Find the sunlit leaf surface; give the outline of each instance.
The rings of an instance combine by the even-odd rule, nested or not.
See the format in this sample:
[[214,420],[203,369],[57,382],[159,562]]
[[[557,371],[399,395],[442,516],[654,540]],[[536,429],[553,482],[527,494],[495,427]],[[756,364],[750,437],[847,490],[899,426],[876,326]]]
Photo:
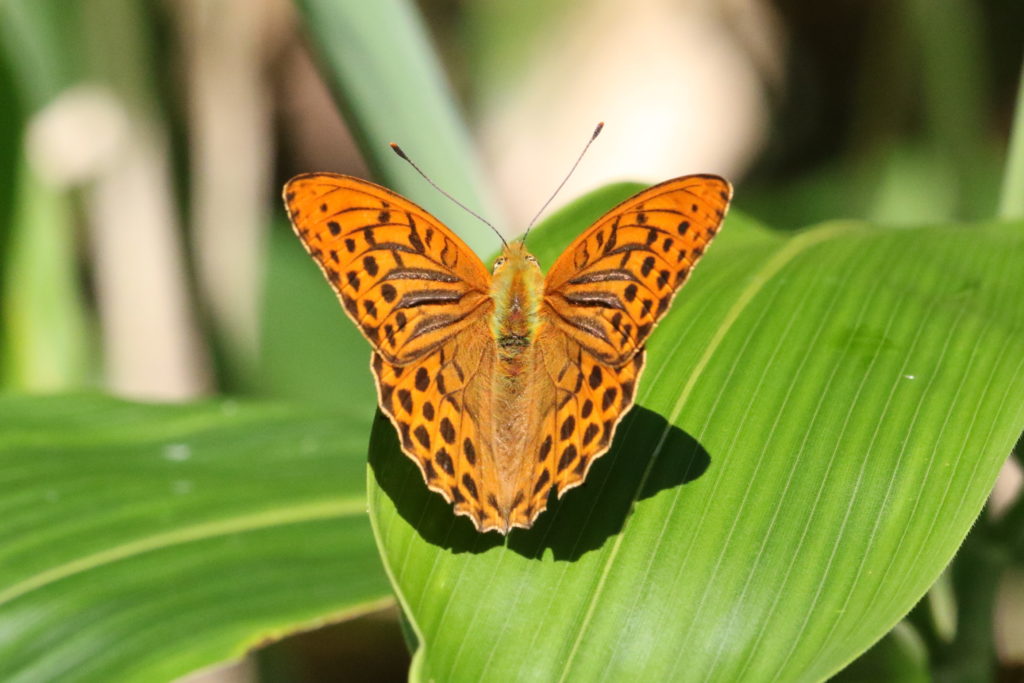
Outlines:
[[[399,452],[391,425],[378,420],[371,441],[371,516],[391,575],[421,644],[414,674],[424,680],[817,680],[834,673],[887,632],[933,582],[963,539],[1024,423],[1024,279],[1024,225],[1017,223],[892,229],[855,222],[834,222],[789,235],[771,232],[734,213],[649,344],[649,359],[634,411],[620,427],[613,450],[594,466],[586,484],[549,509],[530,531],[515,530],[506,543],[497,534],[479,535],[424,486],[416,468]],[[583,199],[539,229],[529,245],[548,265],[570,239],[632,188],[619,185]]]

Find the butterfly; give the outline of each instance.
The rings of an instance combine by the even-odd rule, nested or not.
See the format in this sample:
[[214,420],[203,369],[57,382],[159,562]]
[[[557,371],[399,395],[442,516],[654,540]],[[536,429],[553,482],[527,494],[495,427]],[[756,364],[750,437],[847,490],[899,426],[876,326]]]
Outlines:
[[427,486],[453,505],[455,515],[466,515],[480,532],[529,528],[546,508],[551,490],[559,496],[584,482],[592,463],[609,449],[618,423],[632,406],[644,362],[646,341],[722,224],[732,193],[730,183],[715,175],[688,175],[656,184],[614,207],[572,242],[545,275],[522,241],[508,242],[490,271],[454,232],[415,203],[377,184],[341,174],[311,173],[295,177],[284,186],[285,205],[296,235],[322,270],[346,312],[372,346],[371,365],[381,410],[396,428],[403,452],[418,465]]

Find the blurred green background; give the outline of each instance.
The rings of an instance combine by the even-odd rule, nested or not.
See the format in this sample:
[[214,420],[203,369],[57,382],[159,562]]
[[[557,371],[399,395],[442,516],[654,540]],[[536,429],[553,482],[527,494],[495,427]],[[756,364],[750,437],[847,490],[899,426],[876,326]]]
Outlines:
[[[561,179],[597,121],[606,121],[605,131],[555,204],[620,179],[652,182],[695,171],[723,174],[736,184],[736,206],[767,224],[788,230],[834,218],[861,218],[892,225],[1024,216],[1024,169],[1006,170],[1024,53],[1024,4],[1017,0],[900,0],[871,2],[622,0],[487,2],[456,0],[370,3],[269,0],[79,0],[7,0],[0,5],[0,389],[10,394],[100,392],[132,400],[171,402],[226,395],[341,411],[369,423],[375,408],[366,348],[288,228],[279,198],[281,183],[298,172],[328,170],[385,181],[444,218],[484,256],[498,244],[387,155],[392,138],[444,187],[515,236]],[[225,680],[301,681],[402,679],[409,661],[395,609],[386,606],[358,619],[283,640],[230,670],[207,674]],[[1004,681],[1024,674],[1024,592],[1020,573],[1009,576],[995,619],[996,670]],[[387,70],[387,55],[430,50],[430,40],[439,58],[397,82],[452,95],[445,102],[385,87],[369,76]],[[352,34],[326,34],[307,18],[335,12],[352,19]],[[1021,475],[1009,464],[997,492],[1000,502],[1014,497]]]

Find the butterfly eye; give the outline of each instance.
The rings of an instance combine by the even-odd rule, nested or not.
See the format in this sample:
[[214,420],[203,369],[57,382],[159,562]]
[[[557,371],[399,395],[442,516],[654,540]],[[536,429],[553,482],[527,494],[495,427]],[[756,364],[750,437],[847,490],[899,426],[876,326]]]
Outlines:
[[496,260],[494,264],[494,268],[499,268],[505,264],[507,259],[503,256],[496,259]]
[[532,255],[531,254],[527,254],[526,256],[526,260],[530,262],[535,264],[537,263],[537,259]]

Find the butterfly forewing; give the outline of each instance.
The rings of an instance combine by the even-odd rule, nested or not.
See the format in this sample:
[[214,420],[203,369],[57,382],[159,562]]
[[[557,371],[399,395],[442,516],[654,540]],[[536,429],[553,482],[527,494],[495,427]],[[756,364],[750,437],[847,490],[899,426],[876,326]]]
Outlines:
[[344,309],[383,358],[393,363],[406,363],[426,354],[485,314],[489,301],[490,274],[471,250],[450,230],[417,205],[390,191],[367,181],[336,174],[318,173],[298,176],[285,184],[285,203],[296,234],[322,270],[342,302]]
[[572,243],[553,265],[545,280],[545,298],[552,320],[590,353],[606,364],[618,366],[640,349],[720,227],[731,196],[730,184],[719,176],[693,175],[670,180],[643,191],[612,209]]

